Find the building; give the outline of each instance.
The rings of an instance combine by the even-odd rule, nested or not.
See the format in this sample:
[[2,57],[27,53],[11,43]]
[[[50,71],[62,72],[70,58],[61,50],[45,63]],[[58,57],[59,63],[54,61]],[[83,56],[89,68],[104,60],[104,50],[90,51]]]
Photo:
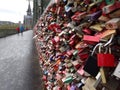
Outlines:
[[24,24],[25,28],[30,29],[32,29],[33,23],[33,17],[31,8],[30,4],[30,0],[29,2],[27,11],[27,15],[24,15]]
[[12,25],[16,23],[9,21],[0,21],[0,25]]

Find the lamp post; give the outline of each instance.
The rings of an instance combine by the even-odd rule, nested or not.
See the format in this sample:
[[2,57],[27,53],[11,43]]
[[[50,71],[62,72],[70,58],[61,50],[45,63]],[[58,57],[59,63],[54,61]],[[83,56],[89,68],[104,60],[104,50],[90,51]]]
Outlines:
[[37,21],[38,17],[38,3],[37,5],[38,1],[39,0],[34,0],[33,3],[33,24],[35,25]]
[[[33,0],[33,20],[34,22],[33,23],[34,23],[34,26],[37,21],[39,19],[40,15],[42,15],[43,12],[47,6],[48,4],[51,0]],[[29,0],[28,0],[29,1]],[[31,1],[31,0],[30,1]]]

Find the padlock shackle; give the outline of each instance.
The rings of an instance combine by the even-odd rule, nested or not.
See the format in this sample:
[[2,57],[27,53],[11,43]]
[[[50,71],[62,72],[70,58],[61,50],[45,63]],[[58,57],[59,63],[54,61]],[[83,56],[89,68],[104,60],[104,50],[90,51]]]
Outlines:
[[111,49],[109,45],[108,49],[109,47],[109,52],[111,55]]
[[[105,47],[111,43],[114,37],[114,34],[112,34],[111,37],[108,42],[103,45],[103,43],[99,43],[94,47],[91,54],[92,57],[97,47],[99,46],[99,53],[102,45],[103,46]],[[109,48],[109,51],[111,54],[110,50]]]
[[104,48],[105,47],[111,43],[114,37],[114,34],[112,34],[110,40],[106,43],[104,44]]
[[101,49],[103,45],[99,45],[99,50],[98,48],[99,53],[101,53]]
[[98,43],[93,49],[91,55],[92,57],[95,51],[98,46],[102,46],[103,44],[102,43]]

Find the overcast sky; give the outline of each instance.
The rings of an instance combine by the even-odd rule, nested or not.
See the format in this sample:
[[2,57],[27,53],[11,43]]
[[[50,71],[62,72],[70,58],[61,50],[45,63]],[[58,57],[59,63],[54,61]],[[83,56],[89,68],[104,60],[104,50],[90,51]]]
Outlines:
[[[28,8],[28,0],[0,0],[0,21],[11,21],[17,23],[20,21],[23,22],[24,15],[26,15],[26,12]],[[31,10],[33,8],[33,4],[34,3],[30,2],[31,6]]]

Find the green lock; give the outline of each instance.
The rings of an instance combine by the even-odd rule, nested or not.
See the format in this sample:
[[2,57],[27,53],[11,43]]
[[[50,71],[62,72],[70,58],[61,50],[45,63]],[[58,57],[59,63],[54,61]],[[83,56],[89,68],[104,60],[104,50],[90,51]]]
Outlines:
[[116,3],[115,2],[115,0],[105,0],[105,1],[107,5],[112,4]]
[[67,68],[71,68],[73,66],[72,63],[68,63],[67,66]]
[[75,72],[75,70],[73,66],[71,69],[70,67],[70,72],[73,73]]
[[73,53],[74,56],[78,54],[78,50],[75,50]]
[[75,50],[73,53],[73,55],[71,59],[73,60],[77,57],[78,53],[78,50]]
[[104,0],[91,0],[94,2],[102,2]]
[[64,82],[65,83],[71,83],[73,81],[73,77],[71,76],[68,77],[67,76]]

